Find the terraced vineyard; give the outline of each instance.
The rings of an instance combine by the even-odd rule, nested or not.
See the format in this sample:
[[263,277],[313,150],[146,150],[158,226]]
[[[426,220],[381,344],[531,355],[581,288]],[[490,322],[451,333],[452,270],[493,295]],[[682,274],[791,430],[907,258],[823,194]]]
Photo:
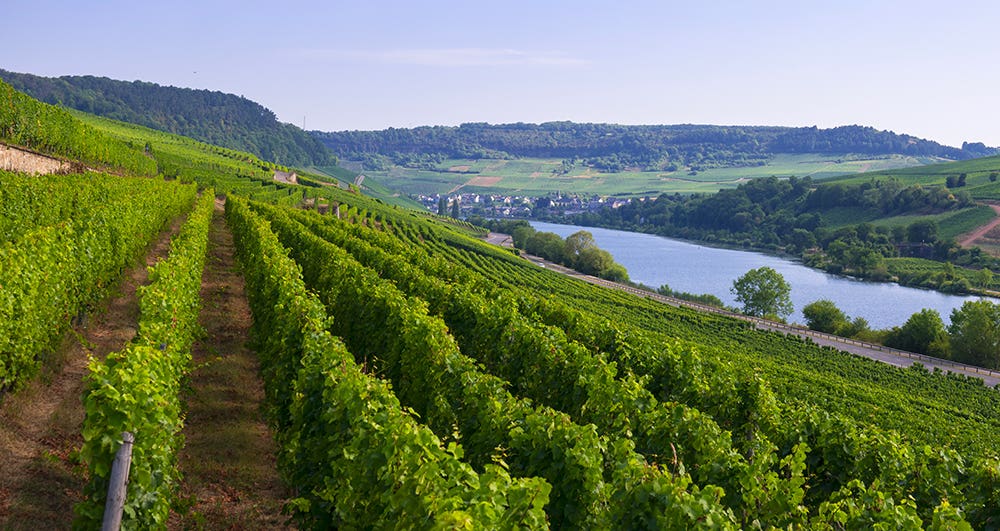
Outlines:
[[[296,525],[306,528],[799,528],[994,528],[1000,525],[1000,393],[968,378],[883,365],[784,335],[759,331],[740,321],[669,306],[559,275],[482,241],[483,232],[465,223],[391,206],[354,192],[269,181],[274,166],[250,156],[135,127],[87,118],[88,125],[150,155],[162,177],[139,179],[106,174],[37,177],[0,172],[0,287],[0,379],[11,390],[24,384],[68,325],[172,217],[191,212],[148,287],[141,289],[137,339],[102,362],[93,361],[87,383],[82,459],[89,470],[77,525],[94,526],[102,514],[109,462],[123,430],[137,432],[125,521],[130,528],[165,527],[180,478],[174,472],[183,420],[183,389],[195,336],[207,229],[215,194],[226,195],[226,222],[232,230],[254,320],[250,341],[260,360],[266,413],[279,449],[278,469],[296,493],[286,506]],[[322,205],[326,214],[300,208]]]

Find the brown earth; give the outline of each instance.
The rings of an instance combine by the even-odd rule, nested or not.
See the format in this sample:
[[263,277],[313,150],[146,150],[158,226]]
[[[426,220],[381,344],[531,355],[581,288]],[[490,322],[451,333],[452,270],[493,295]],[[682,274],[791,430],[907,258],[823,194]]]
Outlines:
[[963,247],[970,247],[976,244],[976,241],[986,236],[997,227],[1000,226],[1000,205],[994,204],[988,204],[998,216],[997,218],[969,233],[960,237],[959,241],[959,245]]
[[486,187],[493,186],[500,182],[504,178],[499,176],[477,176],[472,178],[464,184],[467,186],[477,186]]
[[89,356],[102,359],[109,353],[120,350],[135,336],[139,312],[135,289],[148,281],[147,267],[168,254],[170,239],[184,221],[182,217],[175,220],[169,229],[160,235],[142,262],[126,272],[118,290],[81,326],[76,326],[66,334],[61,347],[46,363],[38,377],[17,393],[3,397],[0,407],[0,529],[68,529],[73,518],[72,506],[80,499],[85,480],[85,471],[78,458],[78,450],[82,444],[81,430],[84,414],[81,398]]
[[210,230],[210,242],[201,293],[203,307],[199,319],[206,332],[205,338],[196,343],[193,353],[193,362],[184,431],[185,445],[178,459],[183,478],[180,495],[182,509],[171,517],[169,528],[174,529],[202,528],[213,529],[286,529],[286,518],[281,513],[282,506],[291,494],[281,481],[277,472],[275,443],[261,410],[264,393],[258,374],[258,360],[246,344],[252,320],[244,289],[244,280],[235,263],[232,235],[223,222],[221,202],[217,206]]

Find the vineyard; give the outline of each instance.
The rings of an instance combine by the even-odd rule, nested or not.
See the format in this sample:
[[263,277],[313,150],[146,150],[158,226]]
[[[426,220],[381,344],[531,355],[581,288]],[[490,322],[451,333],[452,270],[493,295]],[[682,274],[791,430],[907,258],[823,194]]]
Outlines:
[[[294,492],[285,505],[294,525],[304,528],[680,529],[684,528],[959,529],[1000,527],[1000,393],[975,379],[912,368],[903,370],[778,333],[758,331],[742,321],[666,305],[557,274],[483,241],[483,231],[465,223],[384,204],[354,191],[275,182],[270,175],[278,167],[249,155],[146,129],[49,108],[8,90],[0,120],[0,140],[96,165],[101,172],[46,176],[0,173],[0,393],[14,394],[30,382],[75,321],[87,316],[172,220],[184,218],[167,257],[151,269],[149,283],[139,289],[137,333],[123,349],[90,361],[83,388],[82,479],[75,526],[96,528],[104,513],[111,463],[126,431],[136,435],[123,522],[127,528],[165,528],[178,505],[178,455],[182,448],[192,345],[202,339],[198,322],[209,230],[218,201],[225,201],[225,226],[231,230],[253,320],[248,340],[259,361],[264,390],[263,410],[278,448],[277,471]],[[95,151],[88,138],[98,138],[140,159]]]

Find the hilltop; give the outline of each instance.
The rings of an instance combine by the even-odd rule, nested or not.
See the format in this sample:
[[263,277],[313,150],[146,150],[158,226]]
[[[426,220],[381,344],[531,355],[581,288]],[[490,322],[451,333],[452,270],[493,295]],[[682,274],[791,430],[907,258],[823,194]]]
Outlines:
[[370,131],[312,132],[340,157],[358,159],[379,155],[404,166],[422,162],[437,162],[449,158],[547,158],[584,159],[588,165],[604,171],[619,171],[627,167],[638,167],[644,170],[668,170],[685,167],[697,170],[719,167],[763,165],[776,154],[825,154],[902,155],[961,160],[999,153],[996,148],[989,148],[980,143],[965,143],[961,149],[912,136],[856,125],[825,129],[803,127],[692,125],[626,125],[562,122],[550,122],[539,124],[507,124],[467,123],[456,127],[440,126]]
[[181,88],[140,81],[129,82],[91,76],[65,76],[54,78],[0,70],[0,77],[16,89],[46,103],[64,106],[96,115],[185,136],[227,148],[250,152],[265,160],[290,166],[329,165],[337,160],[320,142],[294,125],[279,122],[272,111],[244,97],[215,91]]
[[465,124],[455,127],[438,126],[372,131],[311,132],[354,169],[363,173],[369,181],[415,196],[461,193],[532,197],[591,196],[650,197],[665,193],[713,193],[759,177],[808,177],[819,179],[872,171],[884,171],[978,157],[998,152],[980,143],[964,143],[960,149],[911,136],[857,125],[825,129],[801,127],[690,125],[626,125],[555,122],[539,124]]

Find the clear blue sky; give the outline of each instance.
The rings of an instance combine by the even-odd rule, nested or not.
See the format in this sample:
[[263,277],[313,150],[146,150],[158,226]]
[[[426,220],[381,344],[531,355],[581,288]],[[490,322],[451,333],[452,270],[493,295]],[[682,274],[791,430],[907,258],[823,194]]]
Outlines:
[[870,125],[958,146],[966,139],[1000,147],[1000,3],[994,0],[956,1],[637,1],[394,1],[226,2],[181,0],[177,2],[5,0],[0,12],[0,68],[43,75],[87,74],[236,93],[274,109],[279,119],[319,130],[370,129],[483,121],[494,123],[563,120],[641,124],[697,123],[771,125]]

